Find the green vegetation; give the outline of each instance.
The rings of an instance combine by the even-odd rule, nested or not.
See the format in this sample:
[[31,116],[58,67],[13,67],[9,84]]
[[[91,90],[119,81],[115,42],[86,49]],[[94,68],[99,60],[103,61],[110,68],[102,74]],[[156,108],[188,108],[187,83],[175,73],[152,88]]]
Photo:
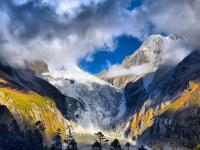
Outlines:
[[200,144],[197,144],[193,150],[200,150]]
[[[168,133],[170,133],[170,135],[166,135],[169,137],[162,137],[167,139],[167,141],[168,141],[174,137],[174,139],[178,143],[187,147],[191,148],[198,143],[200,130],[199,122],[200,118],[199,119],[200,107],[200,83],[190,82],[190,88],[187,90],[183,92],[181,96],[171,103],[165,103],[160,105],[160,109],[156,109],[151,107],[144,112],[141,112],[134,116],[131,126],[133,135],[132,136],[137,139],[141,135],[150,129],[157,128],[157,127],[154,122],[156,118],[158,119],[167,120],[171,122],[170,124],[165,126],[166,130],[170,130]],[[164,135],[159,135],[159,133],[157,133],[156,137],[159,137]],[[172,128],[173,130],[172,132],[171,130]],[[157,129],[156,132],[158,132]],[[181,137],[179,138],[176,137]]]
[[111,144],[111,145],[112,148],[110,149],[115,150],[122,150],[120,143],[118,139],[114,139],[114,140]]
[[34,128],[30,129],[23,130],[19,129],[19,125],[17,124],[15,120],[13,120],[13,122],[9,124],[1,123],[0,126],[0,149],[4,149],[23,150],[28,150],[26,149],[33,150],[35,149],[40,150],[44,150],[45,148],[43,144],[43,136],[44,128],[39,128],[42,127],[42,123],[40,121],[40,124],[36,123]]
[[126,148],[127,146],[127,150],[129,150],[129,149],[131,145],[128,141],[125,145]]
[[10,111],[14,111],[11,113],[16,114],[17,114],[21,117],[19,121],[21,121],[26,125],[30,126],[34,126],[34,122],[36,122],[39,120],[44,123],[45,129],[46,127],[45,134],[47,138],[52,136],[56,131],[59,127],[62,131],[63,134],[65,130],[64,121],[62,115],[55,105],[54,101],[47,97],[43,97],[32,91],[26,92],[14,89],[12,89],[8,87],[1,87],[0,90],[0,103],[7,106]]

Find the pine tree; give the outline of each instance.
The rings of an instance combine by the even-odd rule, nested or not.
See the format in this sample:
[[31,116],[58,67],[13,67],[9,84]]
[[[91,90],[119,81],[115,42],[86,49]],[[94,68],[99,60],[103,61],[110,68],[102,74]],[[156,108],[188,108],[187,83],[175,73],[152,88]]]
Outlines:
[[92,150],[102,150],[102,148],[101,144],[97,141],[96,140],[92,146]]
[[61,134],[61,130],[59,129],[57,129],[57,131],[53,139],[54,141],[54,143],[51,148],[53,150],[62,150],[62,143]]
[[65,148],[64,146],[64,149],[69,150],[78,150],[77,143],[74,138],[72,134],[71,127],[72,126],[68,126],[68,135],[64,141],[64,142],[66,146]]
[[126,148],[127,146],[127,150],[129,150],[130,146],[130,143],[128,141],[125,145]]
[[107,144],[109,140],[107,140],[102,132],[97,132],[99,133],[95,133],[97,139],[95,140],[97,141],[102,145],[106,145]]
[[141,147],[138,148],[138,150],[147,150],[142,144]]
[[107,140],[102,132],[97,132],[99,133],[95,133],[95,142],[92,146],[92,150],[100,150],[103,148],[101,147],[107,144],[109,140]]
[[111,144],[112,149],[115,150],[121,150],[121,146],[119,140],[118,139],[114,139],[114,140]]

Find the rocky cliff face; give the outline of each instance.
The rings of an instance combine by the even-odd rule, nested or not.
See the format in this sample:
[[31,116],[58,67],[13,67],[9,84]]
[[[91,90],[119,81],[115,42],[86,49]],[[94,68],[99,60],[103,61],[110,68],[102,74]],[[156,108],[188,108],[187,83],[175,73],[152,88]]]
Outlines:
[[200,142],[199,129],[199,123],[200,118],[197,114],[199,111],[199,96],[200,88],[199,90],[200,68],[199,70],[200,62],[200,51],[195,51],[187,57],[181,62],[176,66],[163,71],[161,68],[151,75],[155,77],[154,78],[147,88],[143,85],[146,77],[140,78],[137,82],[129,83],[125,88],[125,94],[127,99],[129,114],[133,116],[128,130],[130,136],[134,137],[134,139],[139,139],[139,141],[146,142],[151,145],[155,145],[155,143],[160,143],[176,141],[178,143],[187,147],[192,148]]
[[[200,110],[199,104],[199,95],[200,91],[198,82],[190,82],[190,86],[188,91],[183,92],[181,96],[168,105],[164,107],[154,111],[154,117],[150,118],[154,121],[152,121],[152,125],[148,126],[150,127],[144,131],[139,137],[139,141],[146,142],[151,145],[159,145],[159,143],[177,143],[186,147],[190,148],[194,148],[200,142],[199,129],[199,124],[200,118],[198,114]],[[146,140],[150,138],[152,140]]]

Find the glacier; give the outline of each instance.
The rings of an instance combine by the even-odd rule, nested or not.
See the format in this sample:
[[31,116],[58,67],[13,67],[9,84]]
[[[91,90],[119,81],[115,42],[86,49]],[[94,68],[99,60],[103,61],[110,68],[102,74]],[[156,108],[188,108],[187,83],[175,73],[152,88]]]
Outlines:
[[68,70],[66,71],[54,71],[47,73],[42,73],[42,78],[49,82],[62,92],[66,96],[71,97],[79,101],[84,106],[83,110],[78,109],[75,113],[76,118],[76,122],[82,127],[88,130],[109,131],[114,131],[120,123],[123,123],[124,115],[126,108],[126,103],[123,90],[115,87],[108,83],[100,79],[99,78],[81,70]]

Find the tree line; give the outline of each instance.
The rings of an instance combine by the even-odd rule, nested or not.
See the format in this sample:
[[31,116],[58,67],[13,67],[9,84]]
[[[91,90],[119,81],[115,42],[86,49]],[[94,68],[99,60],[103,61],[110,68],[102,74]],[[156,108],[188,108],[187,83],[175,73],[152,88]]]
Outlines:
[[[16,121],[14,120],[13,120],[12,124],[8,126],[9,125],[3,124],[5,123],[0,124],[0,149],[3,150],[78,150],[77,142],[76,141],[72,134],[70,126],[68,129],[68,135],[62,140],[61,134],[61,130],[59,129],[58,128],[53,138],[53,144],[49,146],[45,146],[43,143],[45,128],[42,122],[41,121],[37,121],[32,129],[27,128],[23,130],[20,129]],[[94,134],[94,142],[89,150],[101,150],[105,148],[107,148],[111,150],[131,150],[131,146],[130,142],[125,144],[125,149],[122,149],[122,147],[118,139],[114,139],[110,144],[109,141],[102,132],[99,132]],[[146,150],[143,145],[137,150]]]

